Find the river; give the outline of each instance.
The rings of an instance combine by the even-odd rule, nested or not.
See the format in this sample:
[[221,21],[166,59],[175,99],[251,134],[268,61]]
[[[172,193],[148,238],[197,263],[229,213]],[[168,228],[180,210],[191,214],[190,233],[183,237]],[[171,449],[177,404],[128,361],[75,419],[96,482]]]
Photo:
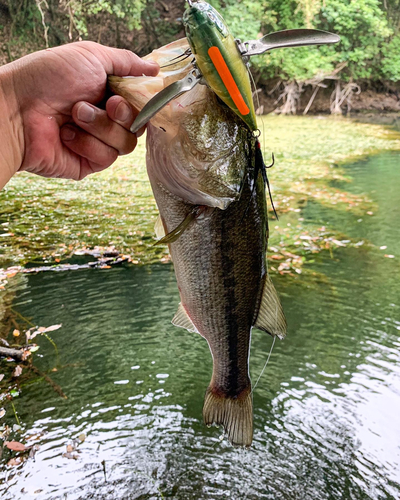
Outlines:
[[[266,369],[254,393],[254,441],[251,450],[236,449],[221,439],[221,430],[203,426],[201,414],[204,393],[211,377],[211,357],[206,341],[198,335],[176,328],[170,322],[180,301],[172,268],[170,264],[30,275],[27,287],[20,292],[13,307],[42,326],[62,322],[63,328],[52,334],[60,353],[58,361],[51,344],[44,338],[39,338],[41,356],[35,363],[42,370],[58,369],[49,373],[69,397],[65,401],[40,379],[28,385],[14,402],[23,426],[23,435],[40,446],[35,458],[29,460],[20,468],[1,472],[3,498],[72,499],[151,499],[162,498],[197,499],[285,499],[289,500],[392,499],[400,498],[400,263],[400,154],[387,152],[344,167],[353,182],[345,188],[353,193],[366,193],[379,207],[372,215],[358,216],[309,202],[299,215],[306,222],[339,228],[361,246],[320,253],[299,277],[273,276],[287,316],[289,331],[285,341],[277,341]],[[250,363],[253,382],[259,376],[271,347],[271,337],[254,329]],[[70,443],[77,449],[70,454],[77,459],[62,456]],[[9,424],[15,423],[9,411]]]

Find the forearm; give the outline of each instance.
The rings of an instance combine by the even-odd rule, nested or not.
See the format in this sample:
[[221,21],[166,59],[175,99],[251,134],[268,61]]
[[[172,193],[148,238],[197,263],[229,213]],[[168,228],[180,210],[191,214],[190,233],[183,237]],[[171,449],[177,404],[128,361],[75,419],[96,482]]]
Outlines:
[[23,157],[23,126],[17,99],[14,90],[14,85],[11,65],[6,65],[0,68],[0,190],[5,185],[18,170],[22,163]]

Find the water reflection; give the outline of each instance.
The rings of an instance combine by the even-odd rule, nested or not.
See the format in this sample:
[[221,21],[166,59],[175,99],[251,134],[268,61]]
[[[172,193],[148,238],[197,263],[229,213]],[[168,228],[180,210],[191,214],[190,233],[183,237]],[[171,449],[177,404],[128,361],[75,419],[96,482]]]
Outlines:
[[[315,275],[274,280],[283,297],[289,325],[289,337],[283,342],[277,342],[269,364],[254,394],[255,441],[251,450],[238,450],[219,440],[220,430],[204,427],[201,420],[202,399],[211,375],[211,357],[206,343],[201,337],[173,327],[170,322],[179,301],[171,265],[29,276],[29,287],[20,294],[17,306],[22,315],[33,315],[39,324],[63,323],[63,328],[54,334],[61,355],[56,370],[50,374],[69,397],[65,402],[40,380],[25,388],[18,406],[25,433],[41,445],[35,461],[30,460],[19,470],[5,471],[9,481],[2,486],[5,498],[100,498],[115,499],[173,497],[178,498],[291,499],[394,499],[400,496],[400,384],[399,351],[400,314],[399,253],[396,243],[399,239],[398,206],[392,186],[399,185],[398,155],[386,154],[349,167],[356,180],[352,189],[367,192],[378,202],[381,210],[358,225],[350,218],[340,219],[344,230],[350,237],[370,239],[376,248],[341,249],[331,258],[325,255],[312,266]],[[254,330],[251,357],[252,379],[258,378],[272,343],[269,336]],[[311,203],[302,215],[309,221],[336,224],[335,214]],[[51,345],[41,338],[41,370],[51,370],[56,363]],[[76,459],[63,457],[68,443],[85,433],[86,440],[77,446]],[[380,249],[383,241],[395,258],[386,258]]]

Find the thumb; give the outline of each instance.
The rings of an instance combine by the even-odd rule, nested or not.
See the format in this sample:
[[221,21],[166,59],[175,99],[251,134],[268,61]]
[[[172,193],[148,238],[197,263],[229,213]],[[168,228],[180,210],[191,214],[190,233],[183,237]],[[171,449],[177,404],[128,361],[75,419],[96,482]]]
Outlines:
[[143,75],[150,76],[156,76],[160,69],[158,64],[153,61],[146,61],[127,49],[119,49],[103,46],[94,42],[97,55],[103,64],[105,70],[108,75],[125,76],[139,76]]

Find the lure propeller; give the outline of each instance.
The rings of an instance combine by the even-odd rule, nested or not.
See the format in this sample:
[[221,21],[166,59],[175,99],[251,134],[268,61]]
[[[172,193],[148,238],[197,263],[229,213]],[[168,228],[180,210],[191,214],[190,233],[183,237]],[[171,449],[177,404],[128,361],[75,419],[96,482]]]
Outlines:
[[339,42],[341,38],[337,35],[326,31],[311,29],[293,29],[289,30],[284,30],[268,34],[257,40],[251,40],[239,45],[239,49],[243,47],[243,51],[241,50],[242,57],[259,55],[269,50],[281,48],[307,46],[311,45],[332,44]]
[[172,100],[184,93],[190,90],[200,82],[202,78],[202,76],[197,69],[194,69],[182,79],[177,81],[166,87],[158,93],[151,99],[148,102],[137,116],[130,129],[132,133],[135,133],[142,127],[159,111]]

